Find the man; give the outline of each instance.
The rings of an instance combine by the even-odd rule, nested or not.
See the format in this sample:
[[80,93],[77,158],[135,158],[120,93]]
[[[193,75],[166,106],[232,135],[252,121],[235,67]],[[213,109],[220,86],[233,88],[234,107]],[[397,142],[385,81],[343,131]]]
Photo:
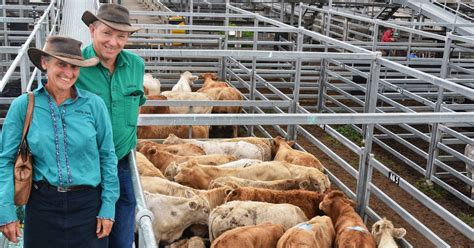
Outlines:
[[145,103],[143,87],[144,65],[143,59],[132,53],[122,50],[131,34],[139,29],[130,25],[129,18],[129,13],[127,9],[117,4],[102,4],[96,16],[87,10],[83,13],[82,20],[89,28],[92,40],[92,44],[84,48],[82,52],[85,59],[96,56],[100,59],[100,63],[94,67],[82,68],[76,84],[79,88],[85,89],[99,95],[104,101],[108,109],[112,124],[114,144],[118,160],[118,175],[120,183],[120,197],[116,204],[115,222],[109,237],[109,247],[132,247],[134,236],[134,217],[136,202],[133,190],[128,155],[136,145],[137,137],[136,138],[138,111],[139,107]]

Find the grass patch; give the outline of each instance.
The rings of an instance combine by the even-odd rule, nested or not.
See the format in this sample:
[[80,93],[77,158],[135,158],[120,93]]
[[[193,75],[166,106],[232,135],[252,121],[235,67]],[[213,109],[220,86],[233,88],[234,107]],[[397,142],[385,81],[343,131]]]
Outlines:
[[362,142],[362,136],[350,125],[345,125],[337,127],[334,129],[356,144],[360,146]]
[[458,216],[459,220],[460,219],[467,224],[472,228],[474,228],[474,216],[470,214],[462,213],[461,212]]
[[446,191],[442,188],[439,186],[434,184],[432,185],[427,184],[424,178],[420,178],[415,184],[416,189],[417,188],[428,196],[434,199],[442,199],[446,197]]

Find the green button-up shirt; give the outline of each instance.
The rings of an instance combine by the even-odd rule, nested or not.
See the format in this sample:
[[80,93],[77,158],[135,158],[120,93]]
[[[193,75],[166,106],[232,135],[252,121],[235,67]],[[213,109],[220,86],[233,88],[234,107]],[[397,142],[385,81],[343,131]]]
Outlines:
[[[77,96],[74,100],[69,98],[58,107],[52,99],[52,105],[48,103],[49,93],[41,86],[34,91],[35,99],[34,111],[27,138],[34,162],[34,181],[46,180],[51,184],[56,186],[81,185],[102,186],[101,207],[97,214],[99,218],[113,219],[115,214],[115,204],[119,196],[119,183],[117,173],[117,158],[114,152],[110,120],[104,102],[94,94],[76,88]],[[14,202],[13,166],[20,142],[27,108],[27,94],[23,94],[12,102],[2,127],[0,153],[0,226],[17,220]],[[52,107],[56,122],[54,126],[50,107]]]
[[[121,51],[119,54],[115,63],[115,70],[111,75],[108,69],[100,63],[96,66],[92,67],[82,67],[78,78],[76,84],[79,88],[85,89],[98,95],[103,99],[107,107],[112,122],[113,134],[116,154],[119,160],[124,157],[136,146],[137,138],[136,134],[137,128],[138,111],[139,107],[145,103],[146,99],[144,95],[143,83],[144,69],[144,62],[142,58],[134,54],[127,51]],[[91,44],[82,50],[84,58],[87,59],[97,56]]]

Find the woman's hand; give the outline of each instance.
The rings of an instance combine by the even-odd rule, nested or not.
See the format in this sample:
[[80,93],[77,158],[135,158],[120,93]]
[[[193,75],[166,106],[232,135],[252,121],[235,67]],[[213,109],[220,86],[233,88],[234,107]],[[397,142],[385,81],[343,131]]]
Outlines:
[[114,222],[112,220],[97,218],[97,227],[96,232],[98,239],[100,239],[109,236],[110,233]]
[[0,227],[0,229],[4,236],[10,241],[14,243],[17,243],[18,241],[18,237],[22,236],[20,229],[20,222],[18,221],[14,222],[13,222]]

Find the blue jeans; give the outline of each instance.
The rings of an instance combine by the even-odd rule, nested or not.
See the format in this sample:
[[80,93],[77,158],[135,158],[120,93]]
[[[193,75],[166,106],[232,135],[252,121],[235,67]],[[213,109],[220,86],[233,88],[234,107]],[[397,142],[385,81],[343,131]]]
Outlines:
[[25,216],[24,243],[24,248],[63,247],[83,247],[104,248],[108,247],[108,237],[98,239],[96,234],[97,216],[101,206],[101,188],[99,187],[70,192],[59,192],[54,188],[44,185],[40,185],[35,183],[35,185],[32,189],[30,197],[26,206]]
[[136,203],[131,177],[130,165],[128,159],[128,155],[118,161],[118,175],[120,186],[120,196],[116,204],[115,222],[114,223],[109,238],[109,248],[118,248],[122,247],[131,248],[134,240],[134,222]]

